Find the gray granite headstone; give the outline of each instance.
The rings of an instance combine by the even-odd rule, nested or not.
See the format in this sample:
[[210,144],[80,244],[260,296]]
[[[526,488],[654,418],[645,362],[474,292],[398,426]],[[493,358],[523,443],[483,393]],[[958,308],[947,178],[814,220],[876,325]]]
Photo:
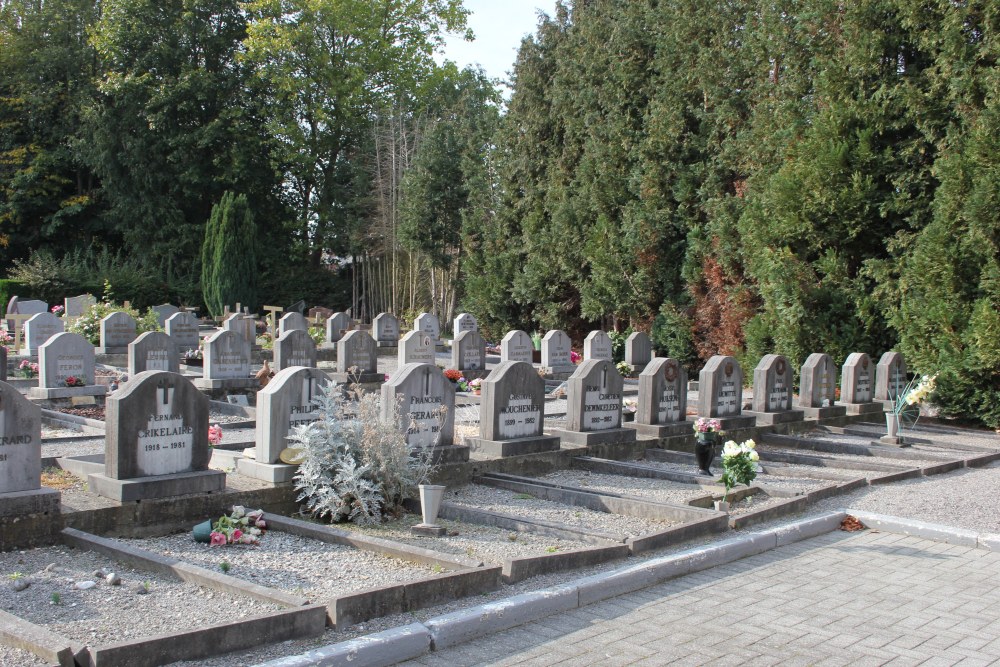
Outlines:
[[761,359],[754,371],[752,410],[756,412],[777,412],[791,410],[793,389],[791,367],[784,355],[774,354],[768,354]]
[[422,332],[431,338],[435,345],[439,344],[440,336],[440,326],[439,319],[435,315],[425,312],[417,316],[414,322],[414,330]]
[[674,358],[653,358],[639,375],[639,387],[636,423],[648,425],[664,425],[678,423],[686,423],[687,393],[687,374],[685,368]]
[[36,490],[40,488],[41,459],[41,409],[22,396],[18,390],[5,382],[0,382],[0,503],[4,503],[3,494]]
[[209,462],[209,445],[207,435],[209,416],[208,398],[186,378],[178,374],[162,371],[146,371],[133,377],[117,392],[109,396],[106,403],[106,419],[107,427],[105,475],[113,479],[130,479],[206,470]]
[[485,342],[477,330],[465,330],[457,334],[452,346],[451,368],[462,371],[484,371],[486,364]]
[[248,347],[252,347],[256,341],[256,325],[253,319],[245,315],[238,313],[233,313],[223,322],[222,329],[233,333],[240,337],[247,345]]
[[822,353],[811,353],[802,367],[800,378],[800,390],[798,406],[808,408],[819,408],[833,406],[835,402],[835,392],[837,380],[837,370],[830,355]]
[[357,374],[362,376],[377,373],[377,342],[364,330],[353,330],[347,332],[337,344],[337,373],[344,373]]
[[245,339],[234,332],[223,330],[215,333],[205,341],[203,367],[205,380],[212,380],[245,379],[250,377],[250,348]]
[[902,393],[908,383],[907,374],[907,368],[902,354],[894,351],[890,351],[883,354],[876,367],[875,401],[888,401],[897,399]]
[[843,367],[841,393],[841,402],[848,404],[860,404],[871,403],[873,399],[874,379],[874,366],[866,353],[855,352],[849,355]]
[[351,328],[352,324],[351,319],[346,313],[340,312],[336,312],[326,320],[326,342],[331,343],[337,343]]
[[393,314],[384,312],[375,317],[373,322],[372,333],[373,338],[380,344],[384,344],[397,345],[400,334],[398,320]]
[[152,370],[165,371],[179,373],[179,354],[176,344],[170,336],[162,332],[145,332],[128,345],[128,376],[133,377],[143,372]]
[[280,451],[290,446],[286,438],[294,426],[306,424],[319,418],[318,408],[312,401],[330,381],[327,375],[316,368],[291,367],[278,371],[268,384],[257,393],[256,418],[256,459],[257,463],[272,464],[278,463]]
[[543,336],[541,347],[541,365],[554,373],[573,372],[576,367],[571,358],[572,344],[571,340],[565,332],[560,330],[550,330]]
[[152,309],[156,314],[158,324],[161,328],[165,327],[165,323],[167,319],[180,311],[179,308],[170,304],[161,304],[152,307]]
[[100,321],[100,347],[107,353],[114,351],[124,352],[129,344],[136,338],[136,320],[127,313],[119,311],[108,314]]
[[[306,330],[290,329],[281,334],[274,343],[273,354],[274,370],[279,371],[293,366],[316,367],[317,363],[317,353],[315,343]],[[291,313],[300,317],[299,313]]]
[[65,329],[63,320],[49,312],[34,314],[24,325],[25,337],[25,352],[32,356],[37,355],[40,346],[55,334],[62,333]]
[[67,377],[83,378],[85,385],[94,385],[95,350],[88,340],[76,333],[64,332],[55,335],[39,347],[39,388],[64,388]]
[[591,359],[581,363],[567,382],[567,430],[582,432],[600,431],[620,428],[622,423],[622,403],[623,379],[612,361],[600,359]]
[[308,332],[308,322],[305,317],[299,312],[287,312],[279,319],[279,337],[289,331],[298,330]]
[[653,357],[653,353],[652,342],[649,336],[643,332],[632,332],[625,341],[625,354],[624,361],[635,371],[641,371],[650,362]]
[[742,370],[737,360],[730,356],[716,355],[711,358],[699,374],[698,416],[713,418],[738,417],[742,414],[742,398],[743,376]]
[[418,331],[410,331],[399,340],[398,363],[400,367],[413,363],[422,363],[435,364],[435,347],[434,340],[424,332]]
[[588,335],[584,342],[584,351],[583,356],[584,360],[607,360],[609,361],[613,359],[612,343],[608,334],[601,330],[595,330]]
[[165,323],[165,331],[173,340],[177,347],[179,352],[183,352],[189,350],[197,349],[199,345],[199,326],[197,318],[189,312],[180,312],[168,317]]
[[516,361],[532,363],[534,347],[531,337],[525,332],[521,330],[512,330],[505,335],[501,342],[501,362],[508,361]]
[[480,407],[480,437],[465,440],[472,450],[492,456],[508,456],[558,450],[560,445],[559,437],[544,435],[545,393],[544,381],[530,363],[514,361],[506,361],[499,364],[482,383]]
[[46,302],[38,300],[18,300],[16,314],[31,315],[41,313],[49,312],[49,307]]
[[382,409],[384,418],[391,418],[392,402],[399,400],[401,419],[400,427],[407,432],[407,441],[412,450],[448,446],[453,444],[455,392],[454,385],[444,376],[443,371],[432,364],[412,363],[402,366],[382,387]]
[[468,313],[461,313],[454,319],[453,326],[453,332],[456,338],[462,331],[478,331],[479,329],[478,322],[474,316]]
[[64,316],[70,318],[77,318],[83,316],[87,310],[96,304],[96,298],[90,294],[84,294],[73,297],[66,297],[64,300]]

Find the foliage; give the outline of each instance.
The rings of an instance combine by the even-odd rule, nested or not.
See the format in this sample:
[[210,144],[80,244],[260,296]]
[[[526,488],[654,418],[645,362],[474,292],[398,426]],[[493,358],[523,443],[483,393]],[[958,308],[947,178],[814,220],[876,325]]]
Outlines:
[[143,313],[132,307],[127,308],[109,300],[104,300],[96,303],[90,307],[66,329],[68,332],[80,334],[95,346],[100,344],[100,324],[102,319],[113,312],[123,312],[131,316],[136,321],[136,331],[137,335],[150,331],[158,331],[162,330],[158,322],[156,312],[150,307]]
[[345,396],[342,387],[331,383],[315,399],[321,416],[318,420],[294,427],[288,439],[294,446],[302,449],[303,459],[295,476],[296,489],[309,512],[321,518],[328,517],[335,521],[352,521],[362,524],[379,523],[385,514],[396,512],[405,498],[414,498],[418,485],[425,482],[433,470],[430,452],[411,452],[401,425],[400,406],[394,402],[390,414],[383,416],[378,395],[363,393]]
[[626,331],[619,331],[613,330],[608,333],[612,346],[612,357],[614,362],[623,362],[625,357],[625,345],[628,338],[634,331],[630,326]]
[[751,439],[739,444],[731,440],[726,442],[723,447],[722,456],[723,473],[720,480],[724,485],[726,490],[723,499],[725,501],[730,490],[737,484],[749,485],[756,477],[756,468],[759,456],[755,449],[755,442]]
[[246,196],[226,192],[219,203],[213,207],[211,216],[206,226],[202,252],[202,271],[201,275],[202,295],[210,313],[221,317],[227,305],[232,307],[239,303],[253,310],[257,309],[257,286],[256,229]]
[[12,296],[18,296],[21,298],[27,297],[25,286],[15,280],[5,279],[0,279],[0,310],[5,315],[7,306]]

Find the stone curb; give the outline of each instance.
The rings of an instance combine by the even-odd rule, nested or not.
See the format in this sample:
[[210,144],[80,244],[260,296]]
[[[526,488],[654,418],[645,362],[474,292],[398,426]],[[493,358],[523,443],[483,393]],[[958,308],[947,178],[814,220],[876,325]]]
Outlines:
[[[263,663],[256,667],[291,667],[351,665],[357,667],[383,667],[424,654],[428,649],[414,637],[429,637],[429,650],[438,650],[533,621],[544,617],[645,588],[678,577],[728,563],[775,548],[836,530],[848,513],[841,511],[826,513],[765,531],[742,536],[626,567],[604,574],[581,578],[562,586],[526,593],[503,600],[456,611],[418,623],[328,646],[299,655]],[[995,536],[999,547],[1000,536]]]
[[955,545],[985,549],[991,551],[1000,551],[1000,534],[983,533],[944,525],[856,510],[848,509],[847,513],[855,517],[868,528],[877,528],[886,532],[902,534]]

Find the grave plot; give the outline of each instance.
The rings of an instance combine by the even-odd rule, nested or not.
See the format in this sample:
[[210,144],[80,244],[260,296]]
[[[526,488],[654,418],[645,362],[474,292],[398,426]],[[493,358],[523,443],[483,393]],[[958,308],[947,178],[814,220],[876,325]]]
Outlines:
[[[904,441],[916,444],[937,446],[947,449],[953,449],[961,451],[1000,451],[1000,435],[986,430],[964,428],[940,425],[919,420],[915,426],[907,426],[902,429]],[[842,428],[826,427],[825,431],[831,433],[839,433],[876,439],[885,434],[886,428],[884,423],[860,422]]]
[[688,505],[693,500],[704,498],[711,495],[698,486],[654,478],[641,478],[571,469],[553,472],[538,479],[563,486],[577,487],[585,490],[637,497],[664,503]]

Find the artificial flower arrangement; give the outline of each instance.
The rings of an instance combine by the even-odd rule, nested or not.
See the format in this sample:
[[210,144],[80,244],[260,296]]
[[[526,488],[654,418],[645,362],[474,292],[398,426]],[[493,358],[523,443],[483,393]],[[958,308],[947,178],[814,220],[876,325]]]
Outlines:
[[18,372],[25,378],[33,378],[38,376],[39,370],[39,364],[26,360],[22,360],[18,367]]
[[67,376],[64,381],[66,387],[81,387],[85,385],[85,379],[81,377],[75,376]]
[[724,435],[720,419],[706,418],[700,417],[694,422],[693,427],[696,434],[713,434]]
[[724,485],[726,490],[722,500],[725,502],[732,487],[738,484],[749,485],[756,477],[759,458],[755,443],[751,438],[744,442],[739,444],[731,440],[724,444],[722,452],[722,465],[724,471],[720,480]]
[[231,514],[223,516],[213,524],[210,539],[210,546],[222,546],[230,544],[243,544],[256,545],[267,527],[262,509],[248,511],[242,506],[233,506]]
[[480,391],[482,387],[482,378],[477,378],[468,383],[469,390],[474,391]]
[[466,392],[473,391],[479,386],[477,384],[475,388],[472,387],[472,383],[476,382],[475,380],[470,383],[459,370],[452,369],[447,369],[443,372],[446,378],[456,385],[456,391]]
[[621,361],[616,364],[616,368],[622,377],[628,377],[632,375],[633,371],[630,365],[626,361]]
[[210,446],[215,446],[221,443],[223,436],[223,432],[221,426],[217,424],[211,424],[208,429],[208,439]]
[[579,364],[582,360],[582,355],[574,350],[570,350],[570,359],[571,363],[575,364]]
[[64,306],[60,305],[53,305],[50,310],[55,316],[60,317],[64,314]]
[[200,348],[186,350],[183,354],[183,360],[198,359],[203,359],[203,350]]

